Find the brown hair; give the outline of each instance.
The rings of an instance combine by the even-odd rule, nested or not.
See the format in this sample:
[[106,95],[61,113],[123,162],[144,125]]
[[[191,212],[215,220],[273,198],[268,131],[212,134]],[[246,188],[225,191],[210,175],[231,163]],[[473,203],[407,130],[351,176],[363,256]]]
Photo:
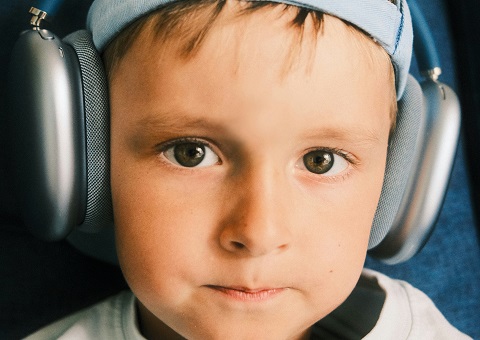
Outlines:
[[[147,32],[153,34],[155,39],[166,42],[174,38],[180,47],[178,55],[186,59],[193,57],[196,53],[228,0],[183,0],[171,2],[144,16],[131,24],[109,43],[103,54],[104,65],[109,79],[118,64],[129,50],[140,33]],[[300,46],[305,33],[305,24],[308,17],[313,24],[313,31],[315,35],[322,32],[324,13],[322,12],[286,4],[267,1],[240,1],[242,7],[238,14],[240,16],[255,12],[266,7],[272,7],[283,6],[284,11],[296,11],[290,22],[290,26],[298,31],[297,40],[300,43],[295,46]],[[389,58],[385,50],[367,34],[349,22],[344,22],[360,39],[360,45],[367,45],[366,51],[374,59],[374,49],[379,50],[383,57]],[[393,66],[389,63],[391,67],[388,75],[392,85],[392,102],[390,112],[392,124],[391,132],[395,126],[397,107]],[[394,4],[395,0],[388,0]],[[292,48],[292,55],[296,49]],[[374,46],[378,48],[372,48],[367,46]],[[291,57],[288,64],[292,62]]]

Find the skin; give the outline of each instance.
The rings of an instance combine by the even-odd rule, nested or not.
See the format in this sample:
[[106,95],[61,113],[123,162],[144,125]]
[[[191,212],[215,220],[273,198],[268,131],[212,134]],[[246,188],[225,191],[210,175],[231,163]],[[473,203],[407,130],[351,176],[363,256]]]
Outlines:
[[[390,124],[391,84],[387,77],[389,66],[387,61],[374,61],[355,41],[356,37],[340,20],[326,16],[322,35],[303,42],[301,51],[291,60],[289,42],[297,35],[288,24],[292,14],[267,10],[235,18],[236,7],[230,3],[222,13],[198,52],[188,60],[180,58],[175,51],[175,42],[161,43],[152,40],[148,34],[142,34],[118,65],[111,78],[111,179],[118,254],[122,270],[139,303],[140,329],[147,338],[232,339],[299,339],[307,337],[310,326],[339,306],[352,291],[361,273],[366,253],[371,225],[382,186]],[[182,138],[195,138],[196,142],[206,143],[213,152],[202,166],[188,168],[174,164],[167,151],[171,142]],[[337,149],[334,171],[319,175],[307,171],[302,157],[311,150],[323,148]]]

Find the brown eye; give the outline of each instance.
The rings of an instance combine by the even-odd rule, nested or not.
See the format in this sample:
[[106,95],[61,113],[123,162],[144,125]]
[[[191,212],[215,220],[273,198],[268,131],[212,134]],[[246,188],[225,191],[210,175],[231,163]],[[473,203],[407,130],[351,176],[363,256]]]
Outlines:
[[205,149],[203,145],[195,143],[184,143],[174,147],[174,156],[177,162],[181,165],[187,167],[192,167],[196,166],[201,163],[205,156]]
[[333,153],[327,151],[321,150],[315,150],[308,153],[303,156],[303,162],[306,169],[311,172],[317,174],[324,174],[328,172],[333,167],[334,163],[334,157]]
[[163,154],[167,160],[176,165],[183,167],[193,168],[194,167],[203,167],[213,165],[219,162],[219,158],[209,147],[202,143],[191,141],[179,141],[164,151]]

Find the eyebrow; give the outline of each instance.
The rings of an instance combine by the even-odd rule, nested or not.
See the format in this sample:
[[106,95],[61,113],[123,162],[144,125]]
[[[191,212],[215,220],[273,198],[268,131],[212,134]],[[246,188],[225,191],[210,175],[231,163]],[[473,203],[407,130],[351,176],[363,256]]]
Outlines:
[[150,115],[136,122],[134,127],[136,136],[145,135],[155,135],[160,133],[174,137],[176,136],[183,135],[190,130],[193,135],[200,133],[205,133],[215,131],[217,134],[228,135],[228,129],[222,124],[201,116],[197,117],[190,117],[190,115],[186,115],[179,111],[158,111],[151,115]]
[[217,133],[228,134],[227,128],[221,124],[214,122],[203,117],[193,118],[186,115],[179,111],[154,111],[154,112],[139,120],[134,124],[132,134],[128,136],[128,143],[132,149],[138,151],[143,150],[149,143],[150,138],[154,138],[161,136],[166,139],[180,137],[202,137],[195,135],[207,133],[214,130]]
[[364,144],[369,145],[375,144],[380,142],[380,138],[378,134],[375,130],[357,126],[353,127],[344,125],[340,126],[329,126],[313,129],[302,135],[302,138],[307,139],[324,139],[342,141],[362,145]]
[[140,120],[136,123],[136,130],[143,130],[147,129],[154,133],[159,130],[173,133],[178,132],[182,132],[186,129],[194,128],[207,129],[225,129],[223,125],[207,120],[202,117],[196,118],[190,118],[180,112],[162,112],[154,115],[159,117],[147,117]]

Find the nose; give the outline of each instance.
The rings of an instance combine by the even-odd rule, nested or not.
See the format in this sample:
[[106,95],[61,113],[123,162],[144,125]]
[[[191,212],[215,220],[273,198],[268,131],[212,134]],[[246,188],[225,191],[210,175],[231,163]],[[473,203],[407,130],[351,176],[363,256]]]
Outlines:
[[255,257],[273,253],[280,253],[289,248],[292,236],[289,224],[291,220],[290,215],[291,210],[288,205],[288,190],[285,181],[279,180],[278,176],[273,176],[271,171],[258,171],[244,176],[240,179],[235,187],[231,196],[233,203],[227,218],[223,221],[220,236],[220,244],[223,249],[231,253]]

